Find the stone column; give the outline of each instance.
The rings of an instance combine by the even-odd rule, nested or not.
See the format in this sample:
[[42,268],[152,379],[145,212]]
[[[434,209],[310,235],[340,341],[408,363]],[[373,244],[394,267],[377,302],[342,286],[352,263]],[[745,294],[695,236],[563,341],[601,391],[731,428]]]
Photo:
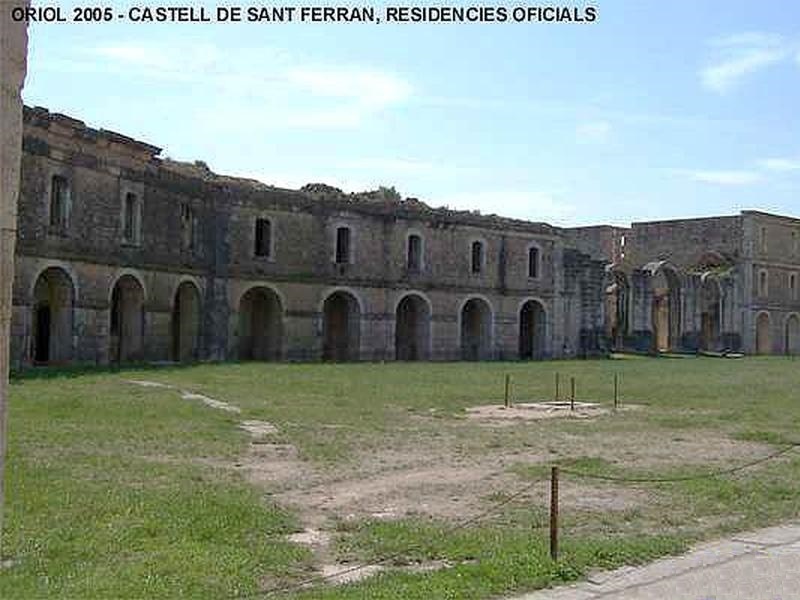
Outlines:
[[22,0],[14,0],[9,2],[0,2],[0,558],[2,558],[2,531],[4,503],[4,475],[6,448],[6,426],[9,359],[10,325],[12,310],[12,285],[13,281],[17,215],[17,199],[20,177],[22,121],[22,107],[21,92],[26,73],[27,55],[27,29],[25,23],[12,21],[12,9],[26,6],[29,2]]

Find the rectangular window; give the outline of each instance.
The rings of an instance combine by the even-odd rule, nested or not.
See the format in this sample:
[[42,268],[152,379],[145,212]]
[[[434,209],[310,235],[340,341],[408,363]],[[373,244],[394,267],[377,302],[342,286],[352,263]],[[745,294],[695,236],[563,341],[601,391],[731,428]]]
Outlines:
[[417,272],[421,270],[422,246],[422,241],[421,236],[414,234],[408,236],[407,261],[407,268],[411,271]]
[[49,218],[51,227],[63,230],[66,226],[68,205],[69,201],[69,184],[66,178],[57,175],[52,177],[51,184],[50,211]]
[[195,237],[196,231],[194,211],[188,203],[183,203],[181,206],[181,222],[182,244],[182,249],[191,251],[195,249]]
[[480,241],[476,241],[472,243],[471,252],[471,270],[473,274],[479,274],[482,270],[484,259],[484,252],[483,243]]
[[767,234],[767,227],[761,227],[760,232],[760,245],[762,253],[767,253],[768,249]]
[[759,295],[766,298],[768,295],[768,274],[766,270],[764,270],[759,273]]
[[350,256],[351,232],[349,228],[345,227],[339,227],[336,231],[335,262],[338,264],[350,263]]
[[270,220],[263,218],[258,218],[256,221],[255,234],[255,249],[254,247],[255,256],[268,258],[271,257],[272,235]]
[[133,244],[138,243],[139,237],[139,206],[138,197],[133,193],[126,193],[124,203],[124,212],[123,235],[124,241]]
[[797,258],[800,253],[800,236],[798,236],[797,232],[793,231],[791,234],[791,239],[792,257]]
[[537,278],[539,275],[539,250],[535,247],[530,247],[528,255],[528,276],[531,278]]
[[797,275],[792,272],[789,277],[790,296],[792,300],[798,300],[798,294]]

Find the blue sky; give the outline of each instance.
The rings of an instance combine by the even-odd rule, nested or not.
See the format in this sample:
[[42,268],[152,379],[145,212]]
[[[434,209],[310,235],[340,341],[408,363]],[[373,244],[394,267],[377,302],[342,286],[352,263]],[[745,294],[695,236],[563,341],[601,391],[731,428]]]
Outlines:
[[68,24],[35,24],[31,30],[30,74],[24,94],[26,102],[79,118],[93,126],[114,130],[163,147],[165,155],[182,160],[205,160],[215,172],[252,177],[274,185],[297,187],[309,182],[325,182],[353,191],[385,185],[429,203],[564,225],[594,224],[730,213],[751,208],[800,216],[800,4],[788,1],[600,0],[598,21],[590,25],[541,24],[429,25]]

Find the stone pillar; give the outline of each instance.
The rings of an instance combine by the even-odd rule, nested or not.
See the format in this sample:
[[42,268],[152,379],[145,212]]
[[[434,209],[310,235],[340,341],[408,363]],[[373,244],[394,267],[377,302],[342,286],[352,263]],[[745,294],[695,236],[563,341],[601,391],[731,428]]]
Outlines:
[[[4,473],[6,449],[6,405],[8,386],[10,321],[12,310],[12,286],[14,267],[17,213],[17,199],[20,176],[22,121],[22,108],[21,91],[26,73],[27,57],[27,33],[26,24],[12,20],[12,9],[27,5],[28,1],[15,0],[0,3],[0,536],[2,532],[4,501]],[[0,537],[0,558],[2,558],[2,541]]]

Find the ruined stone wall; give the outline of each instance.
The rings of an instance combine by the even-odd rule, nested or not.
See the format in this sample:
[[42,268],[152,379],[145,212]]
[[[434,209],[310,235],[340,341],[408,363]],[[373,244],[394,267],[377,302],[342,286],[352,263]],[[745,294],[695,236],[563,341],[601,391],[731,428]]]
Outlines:
[[[294,360],[320,359],[325,347],[325,299],[337,292],[349,295],[358,309],[358,348],[352,359],[385,360],[394,359],[398,307],[409,293],[422,300],[430,321],[430,348],[425,349],[426,359],[461,359],[462,310],[471,298],[486,305],[489,315],[481,357],[516,359],[520,352],[520,314],[527,301],[541,307],[536,356],[561,356],[565,348],[584,353],[593,345],[584,339],[592,326],[580,312],[599,301],[599,288],[585,283],[565,285],[565,247],[562,232],[546,225],[430,208],[416,201],[401,201],[380,196],[354,197],[322,186],[296,191],[215,175],[202,164],[187,165],[158,160],[159,149],[112,132],[90,129],[79,121],[41,109],[26,110],[20,228],[14,295],[14,364],[30,365],[42,344],[40,333],[52,315],[42,308],[42,280],[54,272],[70,291],[59,293],[70,298],[69,338],[48,358],[104,364],[118,356],[113,334],[113,289],[123,278],[142,292],[141,324],[133,324],[142,334],[141,360],[171,360],[177,356],[175,327],[178,290],[189,283],[200,299],[197,359],[238,359],[251,342],[249,307],[255,293],[281,310],[270,331],[281,338],[273,357]],[[140,235],[133,241],[126,238],[125,207],[128,193],[140,199]],[[335,262],[336,229],[350,228],[352,253],[345,265]],[[269,220],[272,239],[268,256],[256,255],[256,220]],[[407,252],[410,234],[422,238],[420,268],[409,268]],[[68,184],[65,209],[53,207],[59,179]],[[483,243],[483,256],[478,273],[472,270],[472,243]],[[566,302],[574,304],[572,315],[581,322],[574,330],[565,328]],[[184,244],[187,214],[192,214],[192,245]],[[533,246],[539,254],[535,274],[529,270],[529,251]]]
[[565,241],[569,246],[577,249],[593,258],[616,264],[622,262],[629,233],[629,229],[620,227],[603,225],[586,227],[568,228],[564,229]]
[[595,259],[574,249],[569,249],[565,251],[564,261],[565,291],[564,298],[567,313],[564,355],[585,357],[609,351],[604,329],[604,315],[603,302],[598,300],[604,298],[605,261]]
[[718,253],[731,262],[736,262],[742,256],[742,219],[738,216],[705,218],[633,223],[630,231],[626,236],[624,265],[635,268],[653,261],[666,260],[679,267],[686,268],[696,266],[710,252]]

